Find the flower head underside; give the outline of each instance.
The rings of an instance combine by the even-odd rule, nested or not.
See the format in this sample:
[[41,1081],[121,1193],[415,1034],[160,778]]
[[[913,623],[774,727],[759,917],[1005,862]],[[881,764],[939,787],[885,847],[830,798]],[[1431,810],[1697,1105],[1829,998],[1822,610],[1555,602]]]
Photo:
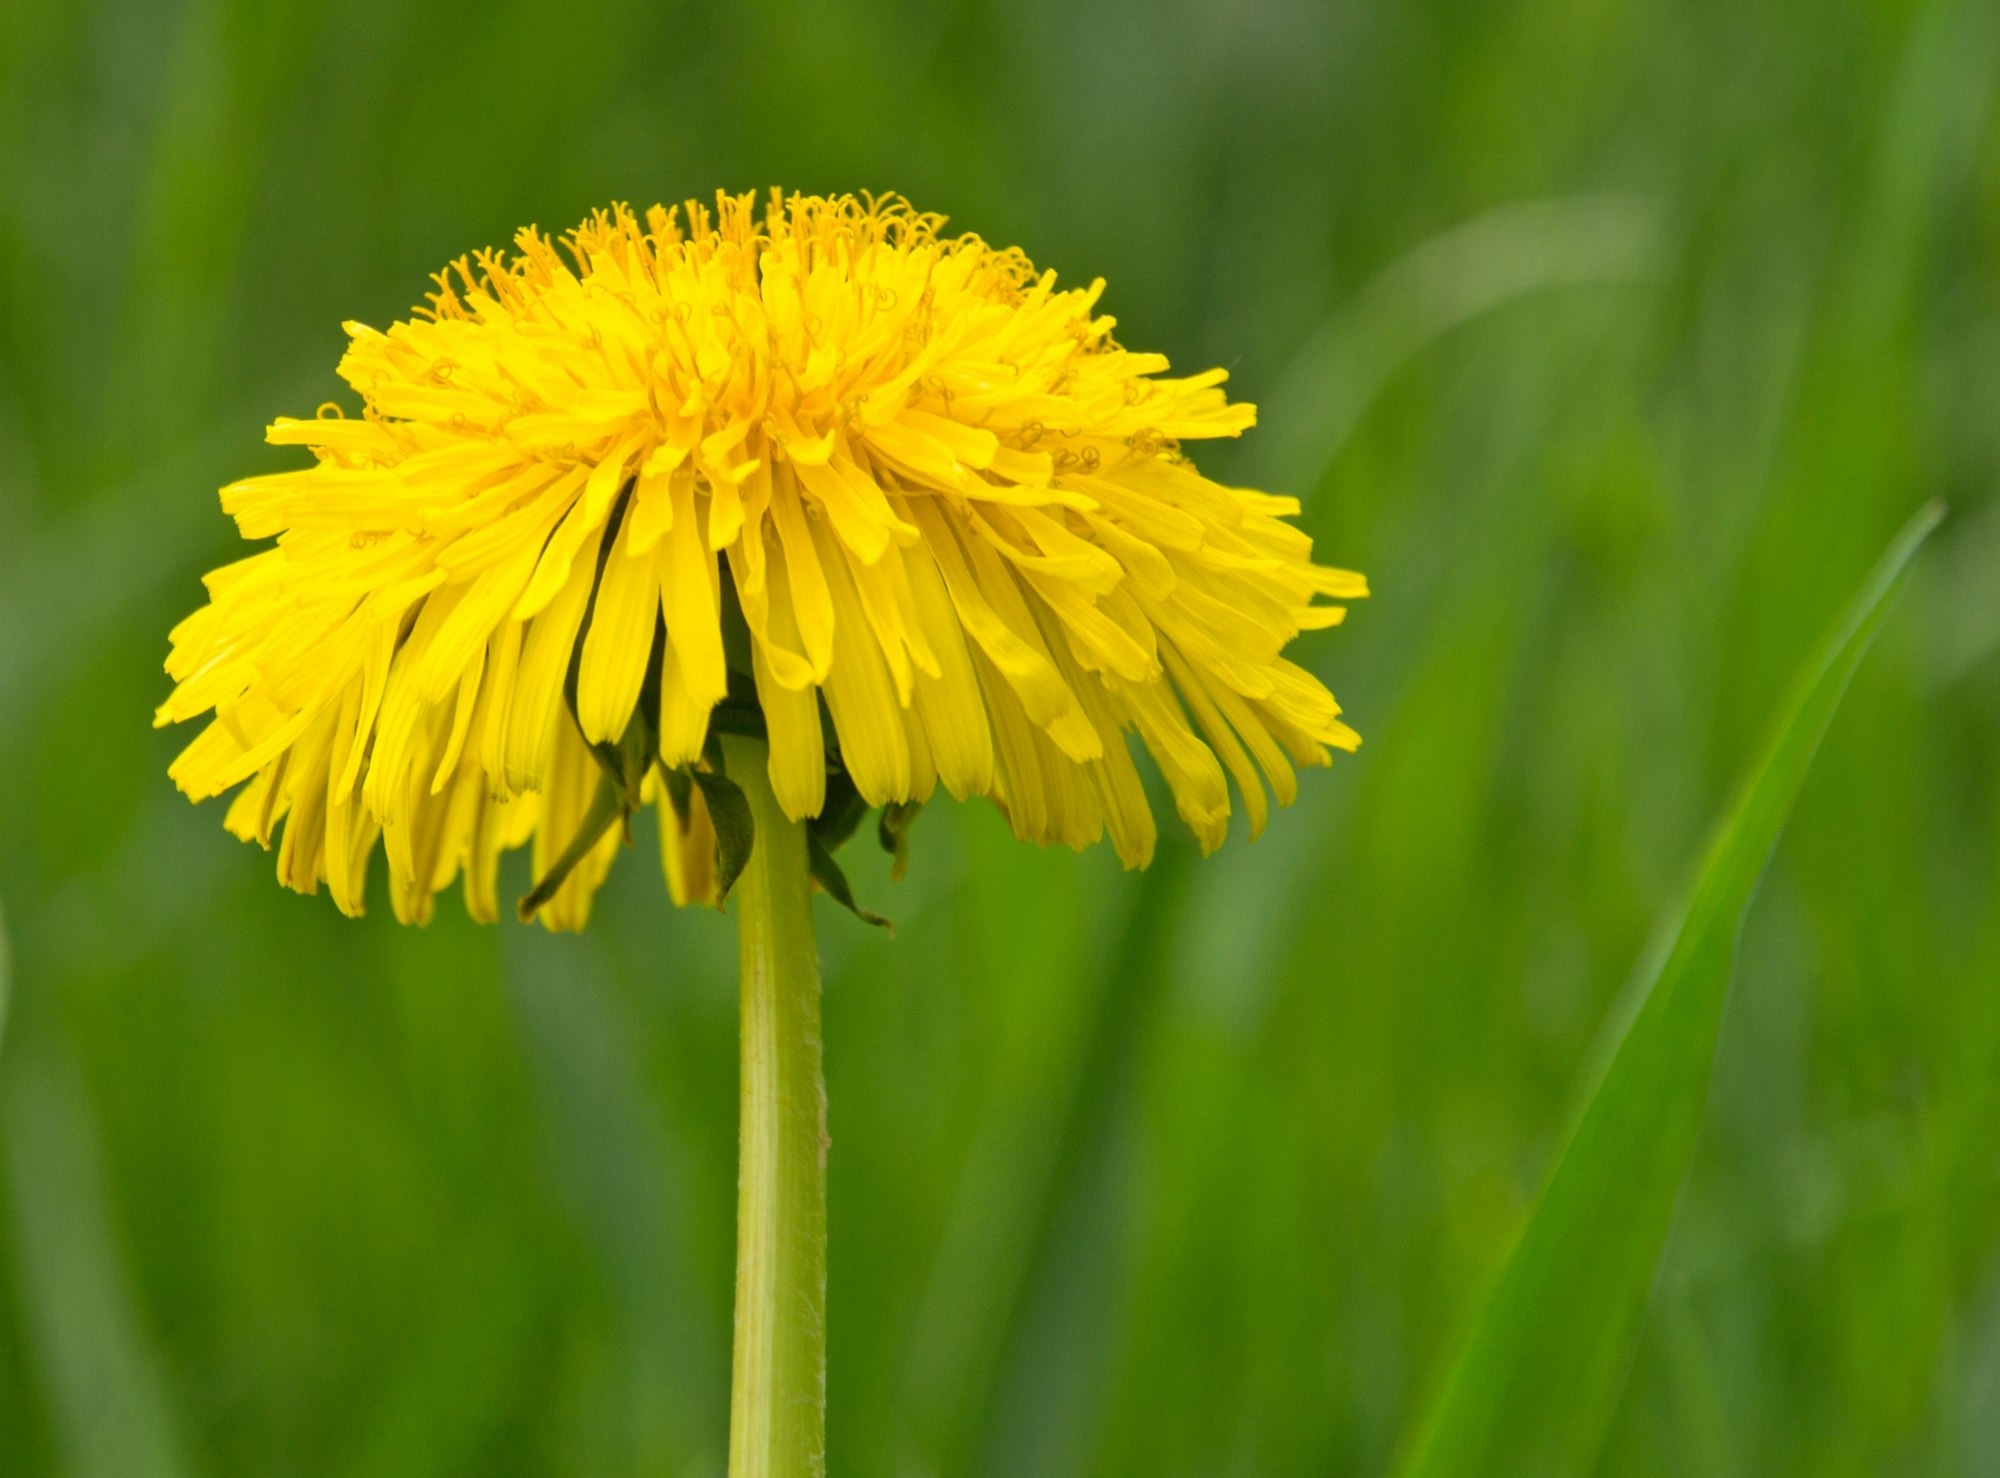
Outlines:
[[1205,850],[1226,835],[1233,780],[1253,833],[1296,789],[1294,770],[1359,743],[1325,686],[1282,654],[1299,631],[1338,623],[1363,578],[1314,564],[1292,500],[1214,483],[1195,470],[1182,445],[1245,431],[1255,410],[1225,399],[1222,371],[1171,379],[1164,357],[1124,350],[1096,306],[1104,284],[1058,289],[1054,275],[890,199],[773,195],[761,212],[747,194],[677,211],[603,210],[558,243],[524,230],[513,254],[480,253],[439,276],[427,310],[382,332],[353,322],[340,370],[363,413],[275,421],[267,439],[312,450],[314,465],[230,484],[222,501],[246,538],[276,543],[207,576],[209,602],[175,628],[162,723],[214,714],[170,772],[196,800],[242,785],[227,824],[277,850],[281,879],[359,912],[369,856],[383,842],[398,917],[426,920],[436,893],[462,874],[473,915],[493,918],[499,853],[532,844],[538,875],[586,837],[541,914],[552,927],[579,927],[620,842],[617,827],[584,828],[613,776],[625,810],[657,801],[674,896],[701,897],[712,883],[703,788],[670,782],[705,761],[717,729],[747,725],[768,738],[772,787],[788,815],[818,816],[834,783],[870,806],[989,795],[1023,839],[1083,846],[1106,834],[1127,866],[1147,863],[1157,831],[1126,735],[1137,734]]

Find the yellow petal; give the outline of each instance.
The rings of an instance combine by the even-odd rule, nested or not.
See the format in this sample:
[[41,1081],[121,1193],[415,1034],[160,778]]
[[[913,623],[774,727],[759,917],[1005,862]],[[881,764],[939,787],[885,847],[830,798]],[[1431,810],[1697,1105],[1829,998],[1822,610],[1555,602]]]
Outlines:
[[717,841],[703,792],[697,785],[690,788],[688,824],[683,829],[663,786],[657,797],[663,871],[671,899],[676,906],[714,903],[715,886],[714,864]]
[[752,632],[753,672],[760,706],[765,716],[770,748],[769,773],[775,795],[786,814],[795,820],[819,814],[824,805],[826,760],[817,688],[810,684],[795,686],[777,678],[773,656],[791,656],[784,648],[797,642],[796,624],[791,605],[789,582],[783,575],[781,554],[774,559],[768,629],[769,638]]
[[788,469],[780,469],[775,479],[771,509],[790,580],[790,592],[799,635],[815,681],[824,682],[831,667],[835,624],[832,598],[811,528],[813,520],[807,515]]
[[515,682],[514,702],[508,718],[505,752],[506,779],[510,789],[539,789],[548,770],[553,714],[561,705],[562,688],[593,583],[596,537],[595,530],[583,558],[574,562],[564,587],[528,625]]
[[880,649],[868,627],[844,560],[832,546],[835,537],[816,524],[813,528],[834,607],[833,660],[824,690],[840,743],[843,760],[860,793],[872,806],[911,798],[913,773],[906,723]]
[[661,710],[658,721],[661,760],[670,767],[684,766],[699,758],[705,748],[712,705],[696,701],[687,690],[676,649],[669,643],[663,647],[661,679]]
[[639,696],[652,648],[656,616],[660,608],[658,575],[653,560],[625,558],[631,535],[629,520],[621,524],[608,559],[604,562],[581,653],[577,687],[577,718],[585,738],[592,743],[616,742],[623,733]]
[[669,640],[679,661],[681,679],[694,703],[710,707],[727,695],[727,674],[720,627],[717,559],[714,551],[708,547],[690,481],[677,480],[673,488],[674,522],[665,539],[666,561],[659,577]]
[[955,798],[986,794],[992,789],[994,773],[993,741],[984,701],[961,628],[933,555],[923,547],[904,557],[916,626],[924,633],[937,661],[936,675],[918,674],[913,701],[940,778]]
[[1211,748],[1233,778],[1246,806],[1250,838],[1254,839],[1263,832],[1268,818],[1268,806],[1263,784],[1244,749],[1199,674],[1193,671],[1169,645],[1161,650],[1181,696]]

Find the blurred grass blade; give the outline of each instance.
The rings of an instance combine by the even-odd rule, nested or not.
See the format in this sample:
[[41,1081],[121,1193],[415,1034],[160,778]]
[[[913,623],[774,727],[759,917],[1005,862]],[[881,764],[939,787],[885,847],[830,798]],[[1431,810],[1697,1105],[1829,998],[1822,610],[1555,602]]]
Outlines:
[[1804,670],[1760,758],[1710,846],[1678,923],[1660,935],[1641,975],[1630,1022],[1581,1113],[1535,1210],[1434,1408],[1405,1471],[1407,1478],[1466,1478],[1498,1474],[1572,1475],[1590,1472],[1619,1395],[1670,1221],[1693,1151],[1705,1103],[1719,1024],[1742,918],[1835,707],[1892,603],[1913,556],[1943,514],[1931,504],[1900,533],[1827,641]]
[[1656,204],[1634,196],[1596,195],[1516,203],[1497,208],[1434,237],[1399,258],[1327,319],[1295,356],[1263,406],[1258,439],[1249,452],[1253,473],[1271,483],[1309,489],[1343,447],[1375,398],[1401,367],[1449,331],[1524,298],[1557,287],[1634,282],[1655,275],[1665,254],[1663,224]]
[[46,1032],[12,1042],[0,1085],[0,1159],[15,1248],[13,1272],[27,1346],[42,1380],[54,1429],[68,1463],[63,1470],[87,1478],[176,1478],[186,1472],[168,1371],[147,1329],[113,1205],[113,1185],[91,1104],[68,1044]]
[[10,973],[11,968],[4,909],[0,907],[0,1047],[4,1047],[7,1021],[11,991]]

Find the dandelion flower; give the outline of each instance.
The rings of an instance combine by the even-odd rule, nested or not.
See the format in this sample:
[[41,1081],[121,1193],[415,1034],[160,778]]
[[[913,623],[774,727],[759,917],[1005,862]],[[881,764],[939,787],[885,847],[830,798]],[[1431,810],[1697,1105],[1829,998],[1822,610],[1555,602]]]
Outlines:
[[866,806],[908,807],[934,792],[992,797],[1020,838],[1082,847],[1106,834],[1128,867],[1149,861],[1157,831],[1127,737],[1136,733],[1204,851],[1226,836],[1232,779],[1253,835],[1296,790],[1294,769],[1358,744],[1326,688],[1282,653],[1299,631],[1337,624],[1363,578],[1314,564],[1292,499],[1216,484],[1194,469],[1185,444],[1244,432],[1255,409],[1226,399],[1223,370],[1170,378],[1165,357],[1123,349],[1097,307],[1104,283],[1077,288],[898,200],[773,194],[760,214],[749,194],[674,211],[605,209],[556,243],[531,229],[438,275],[427,307],[383,332],[354,322],[339,370],[362,409],[273,422],[268,441],[312,450],[313,466],[231,483],[221,497],[245,538],[276,544],[207,576],[209,602],[175,629],[161,724],[214,715],[170,770],[192,799],[244,786],[227,813],[230,831],[277,847],[280,879],[359,913],[371,851],[383,842],[397,917],[421,923],[457,876],[475,918],[493,919],[499,853],[532,845],[536,875],[561,874],[540,915],[553,928],[580,928],[636,805],[660,805],[667,877],[677,901],[715,894],[711,806],[712,734],[755,732],[768,741],[770,789],[790,819],[822,816],[833,786]]

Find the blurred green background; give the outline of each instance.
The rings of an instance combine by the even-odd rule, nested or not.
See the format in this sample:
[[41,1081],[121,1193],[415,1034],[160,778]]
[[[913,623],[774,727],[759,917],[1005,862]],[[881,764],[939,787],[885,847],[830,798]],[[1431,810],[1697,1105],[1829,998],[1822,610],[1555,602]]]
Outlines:
[[1703,1139],[1602,1468],[1623,1475],[2000,1473],[2000,8],[1967,0],[1520,0],[743,4],[0,0],[0,894],[13,984],[0,1070],[0,1473],[26,1475],[720,1474],[724,1446],[734,1177],[734,944],[727,919],[671,912],[643,838],[580,940],[472,926],[452,899],[425,932],[293,896],[163,773],[187,733],[152,732],[167,631],[238,545],[214,488],[285,462],[260,427],[329,397],[345,317],[385,324],[449,256],[591,208],[752,187],[893,188],[1076,279],[1106,275],[1122,338],[1192,369],[1226,363],[1265,425],[1205,467],[1300,495],[1324,558],[1368,571],[1377,596],[1300,648],[1368,739],[1259,840],[1200,862],[1181,835],[1149,874],[1014,844],[986,806],[927,811],[908,882],[854,848],[857,890],[900,921],[894,942],[822,908],[832,1120],[831,1459],[835,1475],[1385,1474],[1524,1218],[1616,996],[1791,675],[1898,523],[1929,495],[1955,509],[1834,727],[1748,925]]

